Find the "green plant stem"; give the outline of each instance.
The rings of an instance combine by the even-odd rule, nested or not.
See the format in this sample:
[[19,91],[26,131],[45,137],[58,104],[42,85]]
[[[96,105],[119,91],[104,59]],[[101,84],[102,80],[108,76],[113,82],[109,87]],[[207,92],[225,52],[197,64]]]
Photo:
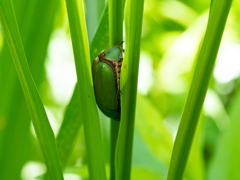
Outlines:
[[104,156],[102,137],[99,118],[97,110],[92,81],[91,72],[90,57],[88,39],[85,19],[84,8],[84,0],[65,0],[66,4],[70,28],[72,42],[75,61],[75,64],[77,75],[79,91],[80,105],[82,113],[81,112],[81,117],[83,121],[84,130],[87,153],[89,168],[89,179],[94,180],[105,180],[106,176]]
[[[83,114],[80,104],[80,100],[79,93],[78,84],[76,84],[70,101],[66,108],[64,115],[63,121],[57,137],[57,143],[60,161],[63,169],[66,165],[68,158],[70,155],[75,143],[75,140],[78,135],[79,130],[82,125],[83,120],[81,117],[82,112]],[[100,35],[103,40],[107,39],[108,42],[108,9],[106,4],[102,15],[101,20],[98,26],[98,28],[90,44],[90,57],[96,57],[98,52],[101,52],[102,49],[104,49],[104,44],[99,37]],[[91,58],[92,61],[95,58]]]
[[137,89],[138,75],[140,52],[140,45],[141,41],[142,23],[144,0],[127,0],[126,5],[125,16],[126,38],[126,46],[125,55],[121,71],[120,88],[122,93],[121,98],[121,117],[118,141],[117,142],[116,153],[115,157],[116,163],[116,180],[130,180],[131,171],[132,151],[133,139],[134,125],[135,113],[136,101]]
[[111,180],[115,180],[115,153],[117,141],[118,136],[119,128],[120,123],[117,121],[113,119],[111,119],[110,126],[110,132],[111,144],[110,149],[111,147],[110,152],[111,150],[110,154],[111,152],[110,159],[110,178]]
[[185,106],[183,112],[181,120],[175,142],[173,149],[169,171],[168,176],[168,180],[178,180],[182,179],[191,147],[193,139],[197,125],[199,117],[203,104],[206,94],[209,82],[211,76],[223,33],[226,22],[231,5],[232,0],[213,0],[211,6],[210,10],[208,23],[207,28],[203,42],[196,60],[197,62],[191,85]]
[[124,1],[122,0],[110,0],[108,1],[109,17],[109,42],[110,48],[123,41],[123,13]]
[[[124,1],[122,0],[110,0],[108,1],[109,15],[109,44],[110,48],[123,41],[123,13]],[[110,132],[111,144],[110,149],[111,147],[110,153],[111,151],[110,162],[110,178],[111,180],[115,180],[115,152],[118,135],[119,127],[119,122],[113,119],[111,119],[110,126]]]
[[56,147],[55,138],[49,122],[44,108],[29,69],[22,42],[16,20],[15,14],[13,9],[12,0],[0,0],[0,18],[7,42],[12,55],[13,59],[20,81],[30,113],[38,140],[44,156],[45,160],[49,173],[49,177],[54,180],[55,179],[63,179],[63,177],[59,161]]

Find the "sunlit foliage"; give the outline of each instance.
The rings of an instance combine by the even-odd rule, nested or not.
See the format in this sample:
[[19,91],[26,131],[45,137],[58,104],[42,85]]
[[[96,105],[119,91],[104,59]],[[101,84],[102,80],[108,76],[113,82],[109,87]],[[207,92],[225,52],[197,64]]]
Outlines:
[[[144,8],[138,89],[132,163],[132,180],[153,180],[166,179],[174,141],[192,77],[197,52],[206,28],[211,0],[145,0]],[[215,180],[240,179],[240,174],[239,168],[240,164],[240,135],[239,131],[240,125],[240,91],[239,87],[240,69],[240,0],[235,0],[232,5],[219,51],[214,71],[207,94],[185,173],[184,180]],[[26,54],[31,71],[45,107],[53,130],[57,137],[58,133],[65,115],[65,110],[72,96],[76,81],[76,76],[66,9],[64,1],[46,0],[37,3],[31,0],[12,0]],[[0,179],[28,179],[45,174],[46,168],[43,157],[32,126],[31,120],[15,68],[0,23]],[[86,153],[83,129],[82,127],[74,134],[75,138],[73,145],[68,154],[59,154],[63,157],[68,157],[64,165],[64,173],[65,179],[77,179],[88,177]],[[105,0],[90,0],[85,5],[89,44],[92,42],[106,4]],[[100,115],[106,160],[109,166],[109,120],[99,112]],[[109,49],[108,40],[95,47]],[[91,53],[99,54],[104,49],[93,49]],[[102,29],[101,33],[106,37],[106,29]],[[77,106],[73,107],[71,111],[78,112]],[[97,2],[99,5],[91,5]]]

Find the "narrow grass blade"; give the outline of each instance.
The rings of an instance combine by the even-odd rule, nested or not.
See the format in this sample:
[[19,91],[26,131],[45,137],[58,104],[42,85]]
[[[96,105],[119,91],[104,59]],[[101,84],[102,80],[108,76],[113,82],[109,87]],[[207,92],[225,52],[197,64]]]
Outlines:
[[109,44],[110,48],[118,44],[123,41],[123,19],[124,1],[122,0],[110,0],[108,1],[109,15]]
[[[110,48],[118,44],[123,41],[123,19],[124,1],[122,0],[110,0],[108,1],[109,13],[109,48]],[[115,152],[118,135],[119,129],[119,122],[113,119],[111,119],[110,126],[110,132],[111,144],[110,148],[111,148],[110,154],[111,152],[110,161],[110,178],[111,180],[115,180]]]
[[134,122],[135,116],[136,96],[137,92],[138,72],[139,67],[140,47],[142,27],[143,8],[144,4],[144,0],[127,0],[126,3],[125,17],[126,37],[126,44],[125,55],[121,71],[120,88],[122,93],[121,98],[121,117],[119,135],[117,143],[116,152],[116,180],[126,180],[130,179],[131,170],[132,152],[133,138]]
[[211,76],[223,33],[226,22],[231,5],[232,0],[213,0],[211,6],[210,10],[208,23],[207,28],[203,42],[196,60],[197,62],[192,82],[185,106],[183,112],[180,124],[174,146],[171,159],[170,167],[168,175],[168,180],[178,180],[182,179],[194,136],[196,129],[199,117],[206,94],[209,82]]
[[[67,105],[62,124],[57,137],[57,146],[62,167],[63,169],[66,165],[67,160],[71,152],[74,145],[74,140],[75,140],[78,133],[77,133],[82,125],[83,117],[82,119],[80,115],[84,113],[84,109],[81,108],[79,100],[80,99],[78,86],[76,83],[75,88],[70,101],[68,105]],[[95,57],[97,56],[97,52],[101,52],[101,50],[105,48],[105,43],[98,40],[101,38],[108,41],[108,11],[107,4],[106,6],[101,17],[101,19],[96,32],[90,46],[90,57]],[[91,58],[92,61],[95,58]]]
[[49,171],[49,177],[52,179],[64,179],[62,174],[55,143],[55,138],[47,117],[46,113],[37,90],[33,80],[30,72],[25,54],[20,36],[16,20],[14,13],[12,2],[11,0],[0,0],[0,18],[5,34],[14,62],[17,71],[24,93],[28,106],[32,119],[36,134],[44,156],[47,167]]
[[[31,119],[27,105],[23,94],[21,85],[19,82],[7,43],[5,42],[3,47],[3,51],[0,55],[1,63],[0,67],[2,75],[0,79],[0,89],[3,90],[0,94],[0,116],[2,115],[6,122],[5,128],[2,132],[3,138],[2,146],[0,156],[0,173],[2,179],[20,179],[21,175],[21,171],[23,166],[29,158],[30,154],[31,139],[30,132],[30,125]],[[13,2],[14,8],[15,9],[21,35],[29,66],[37,88],[42,81],[44,74],[43,72],[44,66],[43,66],[46,55],[47,47],[52,30],[54,17],[59,5],[57,0],[50,1],[46,0],[38,1],[23,1],[19,0]],[[40,13],[44,10],[44,14]],[[25,17],[24,21],[21,17]]]
[[91,73],[90,61],[90,57],[87,33],[85,20],[84,7],[83,0],[65,0],[66,3],[72,41],[77,75],[80,99],[80,104],[83,114],[80,115],[83,120],[86,146],[88,155],[89,173],[89,179],[96,180],[102,180],[106,179],[104,156],[103,146],[99,119],[93,89]]

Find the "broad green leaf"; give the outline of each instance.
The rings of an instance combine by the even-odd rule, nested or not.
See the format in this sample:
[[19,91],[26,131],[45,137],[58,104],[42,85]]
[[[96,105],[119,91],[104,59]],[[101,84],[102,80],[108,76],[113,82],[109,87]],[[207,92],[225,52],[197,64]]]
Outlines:
[[169,165],[170,161],[171,153],[173,145],[172,135],[163,123],[163,119],[160,113],[149,100],[145,97],[139,94],[138,93],[137,99],[136,120],[136,127],[143,139],[154,155],[161,163],[165,164],[166,168]]
[[86,22],[88,35],[89,41],[90,43],[94,37],[95,33],[96,33],[96,29],[98,28],[99,23],[101,19],[102,12],[104,11],[105,7],[105,0],[85,0],[86,14]]
[[240,142],[239,144],[240,135],[239,131],[240,127],[240,113],[239,109],[240,103],[240,90],[238,87],[237,90],[236,94],[232,97],[232,101],[229,107],[229,115],[231,120],[231,124],[230,125],[221,135],[216,148],[216,154],[214,155],[209,167],[208,178],[209,180],[213,180],[218,179],[218,180],[233,179],[240,179],[240,174],[239,170],[240,162],[240,158],[239,154],[240,148]]

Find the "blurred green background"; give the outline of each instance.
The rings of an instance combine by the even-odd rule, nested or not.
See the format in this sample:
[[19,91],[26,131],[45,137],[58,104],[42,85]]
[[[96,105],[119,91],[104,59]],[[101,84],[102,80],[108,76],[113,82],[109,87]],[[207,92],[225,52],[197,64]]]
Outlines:
[[[166,179],[172,151],[173,144],[190,84],[195,63],[195,58],[207,24],[210,0],[145,0],[138,88],[132,167],[132,180],[153,180]],[[212,76],[192,148],[185,174],[184,179],[189,180],[235,180],[240,179],[240,132],[240,88],[239,84],[240,72],[240,0],[235,0],[233,2],[218,55],[216,65]],[[40,1],[26,0],[13,0],[16,15],[25,50],[33,76],[44,104],[52,127],[56,136],[61,125],[65,109],[71,97],[76,81],[76,76],[71,42],[65,4],[63,0]],[[37,141],[19,81],[0,24],[0,179],[32,179],[44,173],[46,169],[41,151]],[[65,172],[65,180],[86,179],[87,175],[85,146],[83,130],[81,127],[76,140],[75,146],[68,160]],[[106,4],[105,0],[86,0],[86,15],[89,42],[92,41],[104,8]],[[109,164],[109,120],[100,113],[106,159]],[[109,48],[107,40],[105,49]]]

